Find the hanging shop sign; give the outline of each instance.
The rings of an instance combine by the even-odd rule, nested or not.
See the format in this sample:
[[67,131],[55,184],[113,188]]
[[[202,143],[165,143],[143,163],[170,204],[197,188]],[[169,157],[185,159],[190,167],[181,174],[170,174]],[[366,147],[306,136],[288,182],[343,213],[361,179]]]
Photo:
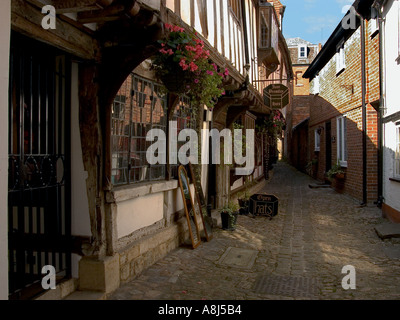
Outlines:
[[281,109],[285,107],[285,106],[289,104],[289,88],[281,84],[272,84],[265,88],[263,92],[264,94],[264,104],[268,107],[272,108],[273,109]]

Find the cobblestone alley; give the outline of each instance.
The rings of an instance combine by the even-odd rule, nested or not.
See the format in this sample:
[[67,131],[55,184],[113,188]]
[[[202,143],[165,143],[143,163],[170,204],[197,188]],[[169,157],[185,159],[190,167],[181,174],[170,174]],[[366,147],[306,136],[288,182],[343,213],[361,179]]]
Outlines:
[[[140,300],[144,299],[165,300],[237,300],[306,299],[400,299],[400,261],[393,252],[400,251],[400,243],[390,240],[381,240],[373,228],[386,220],[381,217],[381,211],[375,207],[360,207],[357,201],[345,195],[339,194],[329,188],[310,188],[309,184],[315,181],[284,163],[278,163],[274,169],[273,178],[262,186],[261,191],[279,197],[279,214],[271,220],[265,217],[239,216],[237,230],[233,232],[225,231],[217,226],[214,231],[214,239],[210,242],[203,242],[201,246],[194,250],[182,247],[174,251],[145,271],[140,276],[130,283],[123,285],[108,298],[112,300]],[[342,268],[347,265],[354,266],[356,271],[356,289],[344,290],[342,286],[342,279],[347,275],[342,273]],[[228,258],[229,254],[233,254],[234,258]]]

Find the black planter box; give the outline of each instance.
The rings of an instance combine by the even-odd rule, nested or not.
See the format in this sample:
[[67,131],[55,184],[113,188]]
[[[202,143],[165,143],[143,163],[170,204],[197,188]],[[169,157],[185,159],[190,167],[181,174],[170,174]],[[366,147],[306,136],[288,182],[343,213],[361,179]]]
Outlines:
[[221,212],[222,228],[225,230],[233,231],[236,229],[236,225],[238,213],[237,212],[230,215],[230,214],[225,212]]

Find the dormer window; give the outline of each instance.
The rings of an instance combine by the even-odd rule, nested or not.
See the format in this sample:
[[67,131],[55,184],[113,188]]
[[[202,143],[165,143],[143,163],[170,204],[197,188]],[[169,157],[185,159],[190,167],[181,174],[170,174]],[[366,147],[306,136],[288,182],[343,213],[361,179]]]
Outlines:
[[298,57],[301,59],[306,59],[307,57],[307,51],[308,49],[306,45],[299,45],[298,53]]

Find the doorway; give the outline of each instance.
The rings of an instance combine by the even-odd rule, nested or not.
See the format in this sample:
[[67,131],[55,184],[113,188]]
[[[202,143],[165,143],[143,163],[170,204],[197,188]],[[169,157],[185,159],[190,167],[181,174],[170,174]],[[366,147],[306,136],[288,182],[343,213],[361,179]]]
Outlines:
[[62,280],[71,276],[71,247],[70,170],[70,84],[71,65],[68,56],[53,48],[13,32],[11,38],[9,101],[9,163],[8,196],[9,280],[9,299],[29,299],[42,292],[41,280],[43,267],[49,265],[55,267],[57,280]]

